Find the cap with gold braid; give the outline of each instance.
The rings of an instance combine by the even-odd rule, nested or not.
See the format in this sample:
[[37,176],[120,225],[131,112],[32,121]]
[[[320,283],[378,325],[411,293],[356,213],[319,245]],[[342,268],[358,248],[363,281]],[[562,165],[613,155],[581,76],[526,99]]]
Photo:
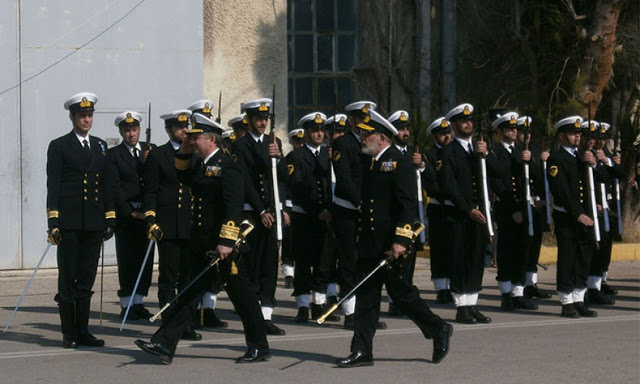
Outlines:
[[177,110],[159,116],[161,119],[165,120],[165,126],[188,126],[189,122],[189,118],[192,114],[192,112],[188,110]]
[[450,124],[448,120],[444,117],[440,117],[432,122],[427,128],[426,133],[427,136],[433,132],[434,133],[445,132],[450,132],[451,130]]
[[67,99],[64,104],[64,108],[72,113],[83,111],[94,111],[94,107],[98,100],[98,98],[94,93],[82,92],[74,95]]
[[382,116],[374,110],[369,110],[369,118],[356,126],[361,129],[368,132],[375,132],[382,133],[391,138],[398,133],[397,129]]
[[116,117],[114,121],[114,125],[118,127],[135,126],[139,126],[142,118],[141,114],[137,112],[133,111],[127,111],[123,112]]
[[207,117],[211,117],[212,115],[212,111],[214,104],[211,100],[205,99],[196,102],[187,108],[189,110],[194,114],[197,113],[204,115]]
[[461,118],[473,118],[474,106],[468,103],[464,103],[457,106],[448,112],[445,116],[446,119],[451,122]]
[[199,113],[196,113],[191,116],[191,129],[187,131],[188,134],[199,133],[212,133],[221,134],[225,130],[223,126],[217,123],[213,120]]
[[574,133],[579,133],[581,129],[581,125],[583,121],[582,117],[575,115],[577,116],[572,116],[564,118],[555,123],[554,127],[557,132]]
[[400,110],[395,112],[389,116],[388,121],[392,124],[397,128],[405,126],[410,126],[410,120],[409,122],[410,117],[409,113],[403,110]]
[[269,98],[261,98],[257,99],[241,104],[241,112],[243,112],[250,116],[255,116],[268,117],[272,103],[272,100]]
[[493,128],[516,128],[519,116],[517,112],[510,111],[498,116],[491,124]]
[[293,130],[288,133],[288,137],[291,139],[295,138],[300,139],[304,138],[304,130],[303,128],[299,128]]
[[243,113],[234,117],[227,122],[227,125],[231,128],[235,130],[241,129],[244,128],[246,129],[247,127],[246,114]]
[[304,116],[299,120],[297,124],[298,128],[308,129],[308,128],[316,126],[324,126],[324,122],[327,120],[326,115],[320,112],[313,112]]
[[360,117],[364,117],[368,115],[369,111],[375,110],[377,106],[376,103],[369,101],[359,101],[350,104],[345,107],[345,111],[349,112],[349,115]]

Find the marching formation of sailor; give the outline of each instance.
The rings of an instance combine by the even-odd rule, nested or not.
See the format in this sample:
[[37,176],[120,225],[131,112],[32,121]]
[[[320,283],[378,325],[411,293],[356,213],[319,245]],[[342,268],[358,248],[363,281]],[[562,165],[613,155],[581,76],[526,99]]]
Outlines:
[[[123,143],[108,150],[106,142],[89,134],[98,97],[91,93],[78,93],[65,102],[73,131],[50,142],[47,157],[47,192],[48,242],[58,246],[58,303],[64,348],[105,345],[88,330],[90,302],[102,246],[115,233],[122,321],[163,319],[150,341],[137,340],[135,345],[170,365],[179,340],[201,340],[198,327],[227,327],[215,312],[219,292],[225,290],[242,322],[248,351],[236,363],[262,362],[271,356],[267,336],[284,335],[287,331],[273,320],[279,266],[298,310],[292,322],[338,322],[353,333],[349,357],[335,361],[340,368],[373,365],[373,338],[376,330],[388,327],[380,320],[382,284],[389,294],[389,315],[409,317],[433,344],[432,363],[439,363],[448,353],[453,327],[431,311],[413,282],[417,250],[429,242],[431,275],[438,304],[454,304],[457,310],[455,321],[462,324],[489,323],[493,321],[476,307],[482,286],[487,245],[496,239],[497,282],[503,311],[537,311],[537,300],[552,297],[537,287],[537,269],[543,234],[552,222],[558,245],[557,292],[562,307],[561,316],[572,318],[598,316],[587,304],[612,305],[616,289],[606,284],[613,239],[622,234],[619,183],[624,176],[619,159],[604,146],[611,125],[576,116],[561,118],[555,125],[558,145],[554,152],[543,147],[536,153],[530,148],[532,119],[509,110],[492,110],[489,117],[500,139],[496,144],[476,126],[478,114],[470,103],[460,104],[429,124],[425,135],[433,137],[433,145],[428,151],[418,146],[417,124],[404,109],[382,117],[373,101],[358,101],[345,106],[345,114],[330,116],[315,111],[302,117],[288,136],[293,149],[285,156],[275,131],[274,99],[262,98],[241,105],[241,114],[221,125],[219,100],[217,118],[212,119],[213,101],[202,99],[186,109],[161,114],[169,141],[159,147],[150,143],[150,128],[141,142],[141,113],[125,110],[114,119]],[[158,249],[158,313],[153,316],[145,304],[152,278],[154,244]],[[340,308],[344,319],[334,313]]]

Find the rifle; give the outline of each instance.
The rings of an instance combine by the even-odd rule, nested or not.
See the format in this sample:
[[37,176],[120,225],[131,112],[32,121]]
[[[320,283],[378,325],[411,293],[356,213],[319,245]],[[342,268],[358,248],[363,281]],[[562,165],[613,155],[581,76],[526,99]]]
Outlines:
[[148,146],[150,144],[151,136],[151,104],[149,101],[148,108],[148,122],[147,127],[145,131],[146,137],[146,142]]
[[[486,220],[487,232],[492,242],[493,240],[494,234],[491,213],[490,198],[488,190],[488,183],[486,163],[486,155],[481,155],[480,158],[479,166],[481,177],[481,195],[483,208],[483,212],[485,216]],[[483,132],[482,121],[479,128],[480,132],[480,141],[485,141]]]
[[[542,161],[543,171],[544,188],[545,196],[545,200],[546,218],[547,226],[550,226],[552,222],[551,208],[550,195],[550,189],[547,174],[547,160]],[[542,139],[542,152],[545,148],[545,143],[546,131],[545,135]]]
[[[616,208],[618,227],[618,234],[621,235],[623,234],[623,226],[621,205],[620,196],[620,182],[619,178],[615,178],[614,183],[615,187],[616,203]],[[620,142],[619,127],[616,127],[615,144],[614,152],[619,156]]]
[[[599,226],[599,222],[597,212],[597,206],[596,201],[594,181],[593,168],[589,165],[587,165],[587,175],[589,187],[589,196],[594,225],[594,238],[597,245],[601,240]],[[589,102],[588,121],[588,129],[587,144],[590,140],[592,135],[591,130],[591,101]]]
[[[423,198],[421,177],[421,173],[419,169],[416,169],[417,192],[418,208],[418,212],[420,223],[424,223],[424,207]],[[418,104],[418,109],[417,118],[415,122],[414,138],[413,142],[414,148],[414,153],[420,153],[418,143],[418,139],[420,127],[420,109]],[[426,235],[424,231],[420,231],[419,238],[421,244],[426,244]]]
[[220,124],[221,122],[221,99],[222,93],[220,90],[219,94],[218,107],[218,113],[216,118],[215,121]]
[[[528,161],[524,163],[525,190],[525,201],[527,209],[528,229],[528,235],[531,237],[534,237],[533,218],[531,200],[530,175],[530,167]],[[529,149],[529,141],[528,136],[529,132],[530,120],[527,116],[524,123],[524,138],[525,150],[528,151]]]
[[[274,156],[271,160],[271,168],[273,192],[274,214],[276,230],[276,239],[280,244],[283,238],[282,217],[282,208],[279,194],[277,168],[277,160]],[[274,83],[273,87],[272,104],[270,118],[270,134],[272,143],[277,143],[274,130],[276,117],[275,112],[275,95],[276,87]]]
[[[599,183],[602,205],[603,210],[604,228],[605,232],[610,232],[610,221],[608,201],[607,202],[606,184],[603,182]],[[595,150],[603,149],[601,145],[600,140],[602,136],[602,132],[598,129],[596,133],[596,139]]]

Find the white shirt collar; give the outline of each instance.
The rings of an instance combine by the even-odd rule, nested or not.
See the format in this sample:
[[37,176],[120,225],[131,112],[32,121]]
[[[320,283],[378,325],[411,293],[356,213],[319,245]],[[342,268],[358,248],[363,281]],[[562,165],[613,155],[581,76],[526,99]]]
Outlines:
[[170,140],[170,142],[174,150],[175,151],[179,150],[180,146],[180,144],[172,140]]
[[501,145],[510,153],[512,153],[513,147],[514,149],[514,144],[507,144],[506,142],[502,141],[501,140]]
[[471,139],[467,140],[457,137],[454,136],[454,139],[459,142],[465,151],[469,151],[468,150],[469,143],[471,146],[471,151],[473,151],[473,145]]
[[436,143],[434,143],[437,148],[440,149],[442,148],[442,146]]
[[395,145],[401,153],[407,151],[407,146],[405,145],[406,146],[401,146],[397,144],[395,144]]
[[319,147],[315,148],[311,146],[307,143],[305,143],[305,145],[311,152],[315,157],[316,153],[316,152],[320,152],[320,147],[322,146],[317,146]]
[[375,160],[378,161],[383,154],[391,147],[389,146],[386,147],[379,152],[378,155],[375,156]]
[[562,146],[563,150],[564,149],[570,154],[575,157],[576,157],[576,149],[568,146]]
[[249,133],[254,140],[254,141],[258,142],[259,141],[263,141],[264,139],[264,134],[259,135],[261,136],[256,136],[253,132],[249,131],[248,133]]
[[86,140],[90,149],[91,146],[90,141],[89,135],[88,133],[86,137],[83,137],[74,130],[75,131],[73,131],[79,141],[82,147],[83,146],[84,148],[84,140]]
[[360,135],[355,132],[354,131],[352,128],[351,132],[356,138],[359,142],[360,140]]
[[132,147],[127,144],[123,142],[123,143],[131,155],[134,156],[133,149],[136,148],[140,155],[141,149],[141,147],[139,141],[138,144],[137,142],[135,147]]
[[219,150],[219,148],[217,148],[203,160],[203,163],[206,164]]

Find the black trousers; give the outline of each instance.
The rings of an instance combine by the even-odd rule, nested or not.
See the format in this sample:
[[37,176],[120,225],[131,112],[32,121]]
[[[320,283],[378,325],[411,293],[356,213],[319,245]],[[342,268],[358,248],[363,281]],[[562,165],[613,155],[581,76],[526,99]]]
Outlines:
[[60,230],[61,237],[61,241],[57,247],[58,281],[58,292],[54,300],[59,303],[72,304],[79,299],[90,298],[93,293],[92,288],[95,281],[103,236],[103,231],[89,231],[67,230]]
[[[351,345],[351,352],[357,352],[372,353],[373,348],[372,344],[380,314],[381,287],[384,283],[395,305],[420,328],[425,338],[430,339],[439,334],[443,329],[445,322],[430,310],[426,302],[421,299],[418,289],[414,285],[409,285],[402,276],[402,271],[392,273],[390,269],[383,267],[360,287],[356,293],[356,305],[354,317],[355,330]],[[365,258],[357,260],[357,272],[360,279],[372,271],[379,263],[378,259]]]
[[144,220],[137,220],[130,217],[119,219],[115,233],[116,254],[118,266],[118,273],[120,288],[117,293],[120,298],[137,294],[147,297],[152,278],[154,254],[154,248],[153,246],[146,263],[143,268],[143,272],[136,292],[133,292],[134,285],[142,265],[148,245],[149,241],[147,237],[147,226]]
[[[450,287],[452,292],[458,294],[475,293],[481,291],[482,287],[482,280],[484,271],[485,231],[484,225],[468,219],[463,221],[459,220],[447,220],[446,223],[450,236],[450,257],[448,265],[449,269]],[[451,207],[445,207],[445,211]]]
[[247,239],[247,251],[242,254],[244,260],[239,267],[240,272],[246,279],[253,290],[257,295],[262,306],[269,307],[275,307],[277,303],[275,296],[278,268],[278,255],[276,233],[276,227],[268,228],[264,227],[260,220],[260,217],[252,212],[245,211],[245,218],[249,219],[255,224],[255,228],[249,235]]
[[[257,296],[246,279],[240,275],[230,275],[230,259],[226,259],[219,264],[219,269],[224,271],[219,274],[228,277],[225,289],[241,319],[244,328],[246,345],[250,348],[269,349],[266,334],[266,330]],[[171,350],[173,354],[181,337],[191,322],[198,303],[202,295],[207,288],[211,281],[200,280],[187,291],[184,296],[178,299],[178,304],[170,309],[161,326],[151,339],[152,342],[160,343]]]
[[593,256],[591,262],[589,276],[602,276],[602,274],[608,270],[611,260],[613,237],[618,233],[618,225],[616,217],[610,217],[610,231],[606,232],[604,229],[604,217],[599,215],[600,232],[601,240],[598,248],[594,249]]
[[191,275],[192,264],[189,252],[189,239],[163,239],[157,244],[159,253],[159,263],[158,268],[159,272],[158,281],[158,292],[159,306],[162,307],[174,298],[179,290],[190,281]]
[[523,212],[523,223],[516,223],[513,219],[509,210],[497,202],[495,206],[496,217],[498,225],[497,236],[497,275],[496,280],[499,282],[510,282],[515,285],[524,286],[526,279],[526,255],[523,251],[520,241],[523,229],[526,233],[528,224],[526,216],[526,212]]
[[292,236],[292,231],[291,226],[287,227],[285,226],[283,229],[282,252],[281,259],[281,263],[292,266],[294,265],[295,256],[294,254]]
[[444,221],[443,214],[443,206],[438,204],[429,204],[427,208],[427,214],[429,226],[430,260],[431,275],[432,279],[449,278],[449,269],[448,264],[450,243],[449,240],[449,230]]
[[593,250],[593,243],[594,241],[592,229],[586,227],[578,223],[570,214],[561,212],[554,210],[553,217],[555,228],[555,233],[558,245],[557,277],[557,291],[564,293],[569,293],[576,289],[582,289],[587,287],[587,281]]
[[295,261],[294,287],[293,296],[308,294],[312,291],[325,293],[329,280],[329,265],[331,261],[332,254],[326,250],[328,245],[327,241],[328,231],[327,223],[318,219],[315,215],[297,213],[293,212],[291,220],[293,239],[293,249],[296,256]]
[[532,207],[533,226],[534,232],[533,237],[529,236],[528,231],[528,223],[525,219],[525,225],[523,226],[520,238],[521,250],[525,255],[526,264],[525,268],[526,272],[537,272],[537,265],[539,260],[542,243],[543,234],[546,223],[546,211],[544,206],[539,208]]
[[356,281],[356,244],[358,211],[347,209],[334,204],[332,207],[332,220],[335,237],[335,241],[338,253],[338,281],[340,285],[340,294],[343,295],[349,292],[355,287]]

